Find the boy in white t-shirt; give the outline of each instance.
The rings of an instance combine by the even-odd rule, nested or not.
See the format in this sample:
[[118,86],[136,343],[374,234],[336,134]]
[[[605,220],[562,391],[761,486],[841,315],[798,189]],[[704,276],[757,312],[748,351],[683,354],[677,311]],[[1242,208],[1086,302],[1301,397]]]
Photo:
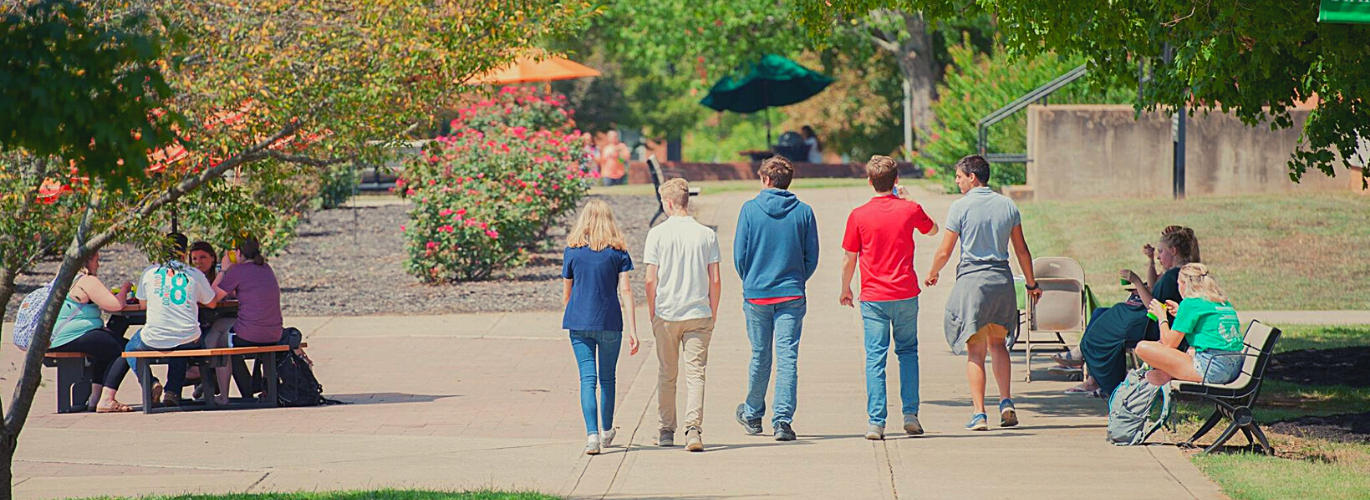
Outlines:
[[[129,340],[125,351],[193,349],[201,348],[199,314],[199,304],[213,305],[226,294],[214,288],[202,272],[180,260],[173,260],[167,264],[151,266],[142,273],[136,297],[146,305],[146,325]],[[181,389],[184,382],[187,362],[182,359],[170,359],[168,363],[166,392],[163,405],[179,406]],[[186,237],[173,233],[172,238],[179,255],[183,254],[186,246]],[[131,368],[141,377],[134,360],[130,359]],[[157,399],[155,387],[153,401]]]
[[688,212],[688,183],[683,179],[671,179],[658,189],[668,220],[648,231],[643,260],[647,265],[646,292],[660,366],[658,381],[659,446],[673,446],[676,427],[676,390],[679,358],[683,346],[686,365],[687,407],[685,419],[687,451],[703,451],[702,430],[704,389],[708,347],[716,319],[721,290],[719,270],[720,252],[715,232],[697,222]]

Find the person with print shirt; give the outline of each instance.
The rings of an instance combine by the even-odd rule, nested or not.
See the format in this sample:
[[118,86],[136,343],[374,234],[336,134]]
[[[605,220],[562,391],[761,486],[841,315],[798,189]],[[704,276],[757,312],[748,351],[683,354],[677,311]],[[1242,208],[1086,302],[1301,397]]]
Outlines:
[[1024,275],[1026,291],[1033,301],[1040,296],[1041,291],[1033,273],[1032,257],[1023,234],[1020,213],[1012,200],[988,188],[991,171],[989,163],[979,155],[962,157],[956,164],[955,183],[964,195],[952,204],[946,220],[947,231],[934,257],[932,268],[926,277],[925,285],[933,286],[938,283],[940,273],[960,241],[960,262],[957,267],[955,284],[947,301],[944,317],[944,334],[953,354],[967,354],[967,375],[974,413],[964,428],[975,431],[989,430],[984,403],[986,385],[985,359],[988,352],[992,357],[994,374],[1001,398],[998,406],[1002,427],[1017,426],[1018,420],[1010,388],[1011,364],[1006,340],[1008,332],[1019,324],[1017,302],[1009,260],[1010,245]]
[[[1245,360],[1243,334],[1237,313],[1206,265],[1192,262],[1180,268],[1178,281],[1183,301],[1177,304],[1173,301],[1166,303],[1153,299],[1149,305],[1149,312],[1158,318],[1161,341],[1144,341],[1137,344],[1136,355],[1155,369],[1147,373],[1147,381],[1154,385],[1163,385],[1172,379],[1218,385],[1230,383],[1239,377]],[[1173,324],[1166,319],[1168,311],[1176,311]],[[1181,339],[1188,343],[1189,350],[1179,350]]]
[[[629,339],[630,355],[635,355],[639,348],[634,311],[634,299],[628,273],[634,268],[623,236],[607,203],[597,199],[588,201],[568,236],[563,263],[564,292],[563,297],[564,312],[562,328],[568,330],[572,349],[579,369],[581,406],[587,430],[586,454],[593,455],[610,446],[616,434],[613,424],[616,390],[616,367],[626,322]],[[596,384],[600,389],[600,401],[596,400]]]
[[898,175],[896,162],[888,156],[873,156],[866,166],[868,181],[877,194],[870,201],[852,211],[847,221],[842,245],[845,253],[839,302],[843,305],[854,308],[851,281],[859,263],[861,276],[860,307],[864,328],[868,428],[864,437],[871,440],[883,439],[888,410],[886,399],[886,366],[892,337],[899,364],[900,393],[905,432],[910,435],[922,435],[924,430],[919,420],[918,313],[920,288],[914,266],[914,232],[933,236],[940,229],[918,203],[898,196],[895,192]]
[[693,452],[703,451],[702,432],[705,374],[710,340],[716,322],[721,290],[721,280],[719,272],[720,252],[715,232],[688,215],[689,187],[686,180],[677,178],[664,182],[658,190],[668,219],[648,232],[643,259],[647,265],[646,293],[659,362],[658,393],[659,432],[658,445],[664,447],[674,446],[674,436],[677,424],[676,388],[682,347],[684,352],[687,391],[686,430],[686,450]]
[[803,320],[807,310],[805,287],[818,266],[819,244],[816,221],[812,209],[788,190],[794,175],[794,166],[784,157],[776,156],[764,160],[759,170],[763,190],[741,207],[734,239],[734,263],[743,283],[743,310],[752,351],[746,400],[738,406],[736,416],[748,435],[762,433],[762,418],[766,411],[765,398],[774,357],[776,366],[775,396],[772,422],[775,440],[792,441],[796,439],[792,424],[797,398],[797,360]]
[[[203,273],[178,258],[167,263],[149,267],[142,273],[136,297],[146,304],[146,325],[130,339],[125,348],[126,352],[158,350],[202,349],[199,305],[213,306],[226,294],[213,286]],[[179,406],[180,392],[185,378],[187,362],[183,358],[169,358],[163,404],[167,406]],[[176,256],[184,256],[188,242],[184,235],[172,233],[171,238]],[[142,374],[133,358],[129,362],[141,381]],[[154,402],[158,399],[155,388],[152,397]]]

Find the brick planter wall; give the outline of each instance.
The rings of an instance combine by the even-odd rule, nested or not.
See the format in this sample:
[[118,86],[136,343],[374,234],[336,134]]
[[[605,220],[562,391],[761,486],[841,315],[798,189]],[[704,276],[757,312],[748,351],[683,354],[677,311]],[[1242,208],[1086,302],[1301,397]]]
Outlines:
[[[759,180],[756,171],[760,165],[745,162],[723,163],[663,162],[663,167],[668,170],[678,172],[689,181],[745,180]],[[861,178],[865,176],[863,163],[829,164],[796,163],[796,178]],[[651,180],[645,162],[634,161],[629,164],[628,182],[632,184],[650,184]],[[899,168],[901,177],[910,178],[923,178],[923,172],[911,163],[901,161]]]

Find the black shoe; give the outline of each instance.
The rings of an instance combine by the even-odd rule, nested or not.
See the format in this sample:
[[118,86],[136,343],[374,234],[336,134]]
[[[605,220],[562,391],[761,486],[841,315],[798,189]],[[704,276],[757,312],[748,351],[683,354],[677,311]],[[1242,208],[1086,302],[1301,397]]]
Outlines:
[[736,416],[738,423],[744,427],[746,434],[751,435],[757,435],[763,433],[762,423],[762,419],[758,418],[752,419],[745,419],[745,402],[737,407]]
[[796,439],[796,435],[789,423],[781,422],[775,425],[774,434],[776,441],[792,441]]

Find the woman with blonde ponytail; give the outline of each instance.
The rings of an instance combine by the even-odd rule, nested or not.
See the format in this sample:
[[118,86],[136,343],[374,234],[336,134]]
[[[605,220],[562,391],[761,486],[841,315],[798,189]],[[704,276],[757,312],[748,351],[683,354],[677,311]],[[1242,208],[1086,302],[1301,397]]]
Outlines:
[[[608,205],[600,200],[591,200],[582,209],[577,221],[568,235],[563,264],[564,291],[563,298],[565,310],[562,327],[567,330],[579,370],[581,384],[580,397],[587,434],[586,454],[596,454],[611,444],[616,432],[613,423],[616,389],[616,370],[624,329],[628,326],[630,355],[637,353],[639,346],[636,330],[633,295],[628,273],[634,268],[624,238]],[[596,399],[596,385],[600,388],[600,401]]]
[[[1148,310],[1159,318],[1161,340],[1140,342],[1135,351],[1139,357],[1154,368],[1147,376],[1149,382],[1159,386],[1172,379],[1213,384],[1226,384],[1238,378],[1243,362],[1243,337],[1239,318],[1224,292],[1205,264],[1193,263],[1180,268],[1179,283],[1183,301],[1178,304],[1171,302],[1166,304],[1153,300]],[[1166,311],[1177,309],[1173,323],[1166,320]],[[1190,345],[1188,351],[1178,350],[1182,339]]]

